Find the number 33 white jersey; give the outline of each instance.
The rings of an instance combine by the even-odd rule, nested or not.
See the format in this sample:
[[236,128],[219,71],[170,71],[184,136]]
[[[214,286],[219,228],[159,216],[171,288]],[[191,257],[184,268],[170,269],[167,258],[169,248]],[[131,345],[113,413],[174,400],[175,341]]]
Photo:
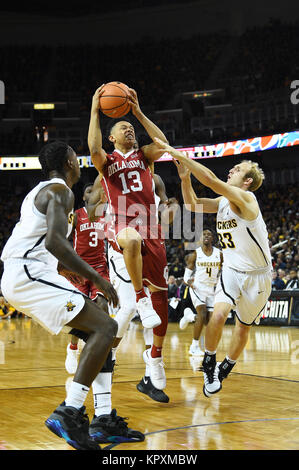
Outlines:
[[[220,199],[217,216],[217,231],[223,254],[224,261],[224,265],[239,271],[249,272],[250,271],[271,269],[271,257],[268,239],[268,234],[265,223],[262,217],[260,210],[255,220],[249,221],[241,218],[231,209],[229,200],[224,197]],[[253,197],[256,196],[252,193]]]

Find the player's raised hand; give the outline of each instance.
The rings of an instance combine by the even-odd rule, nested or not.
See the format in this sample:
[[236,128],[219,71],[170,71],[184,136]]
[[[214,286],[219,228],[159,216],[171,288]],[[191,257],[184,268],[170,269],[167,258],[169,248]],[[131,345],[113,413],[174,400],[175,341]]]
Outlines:
[[101,86],[97,88],[93,96],[92,101],[92,109],[94,110],[98,110],[100,107],[100,99],[102,92],[103,94],[103,89],[105,85],[106,84],[102,84]]
[[173,159],[174,162],[177,168],[180,179],[184,179],[188,177],[190,175],[190,171],[182,162],[178,162],[176,159]]
[[129,91],[128,100],[131,106],[131,110],[134,115],[140,113],[141,111],[139,103],[137,94],[135,90],[131,88],[129,88]]
[[112,284],[99,275],[98,274],[97,280],[93,282],[103,294],[106,298],[109,304],[111,304],[115,307],[119,306],[119,301],[117,293]]

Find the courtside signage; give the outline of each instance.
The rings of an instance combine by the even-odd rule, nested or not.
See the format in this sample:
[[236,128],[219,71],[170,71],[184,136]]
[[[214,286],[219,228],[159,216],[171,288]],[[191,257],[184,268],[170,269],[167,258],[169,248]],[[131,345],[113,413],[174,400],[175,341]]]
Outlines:
[[[218,158],[228,156],[233,156],[282,148],[299,145],[299,131],[293,131],[280,134],[276,134],[268,136],[257,137],[212,145],[197,146],[180,148],[176,147],[179,150],[188,154],[189,158],[195,159]],[[5,157],[0,157],[0,170],[6,170],[35,169],[40,169],[38,157],[34,156],[9,156]],[[93,167],[92,161],[90,156],[79,156],[78,158],[80,167],[86,168]],[[156,162],[171,161],[172,157],[166,153]]]

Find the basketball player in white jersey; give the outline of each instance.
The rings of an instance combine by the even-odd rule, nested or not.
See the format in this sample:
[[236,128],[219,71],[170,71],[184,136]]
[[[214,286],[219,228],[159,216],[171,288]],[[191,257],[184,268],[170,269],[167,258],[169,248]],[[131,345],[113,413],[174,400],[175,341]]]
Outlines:
[[63,330],[68,333],[75,331],[86,336],[86,344],[81,355],[76,373],[65,400],[51,415],[45,422],[46,426],[59,437],[63,437],[72,447],[82,450],[99,450],[100,448],[90,436],[89,420],[85,412],[84,404],[90,387],[105,363],[117,331],[117,323],[100,308],[79,291],[64,277],[58,274],[57,269],[58,261],[70,270],[94,283],[97,287],[115,307],[118,303],[118,297],[112,285],[102,277],[76,254],[67,239],[72,229],[74,197],[71,187],[80,179],[80,169],[76,155],[72,148],[62,142],[55,142],[45,146],[41,151],[39,160],[47,179],[31,190],[22,203],[21,216],[3,250],[1,258],[4,263],[4,271],[1,282],[1,289],[6,299],[18,310],[31,317],[52,334],[58,334]]
[[184,275],[184,282],[190,286],[190,296],[197,315],[194,315],[190,308],[185,309],[184,315],[180,322],[180,328],[185,329],[189,322],[195,320],[193,328],[193,340],[188,353],[195,356],[203,355],[204,353],[199,346],[199,341],[204,325],[207,325],[210,315],[213,310],[214,304],[215,290],[223,260],[221,251],[213,245],[213,233],[210,229],[205,229],[202,236],[201,245],[189,256]]
[[[216,288],[214,311],[206,329],[205,340],[205,355],[203,360],[204,382],[204,395],[209,396],[221,390],[223,380],[232,369],[246,345],[248,339],[250,328],[263,309],[271,292],[271,256],[269,247],[267,230],[255,196],[253,192],[260,187],[264,179],[264,174],[257,164],[251,161],[243,161],[235,166],[229,171],[227,182],[222,181],[210,170],[203,165],[193,160],[157,139],[156,143],[166,151],[170,153],[175,160],[181,180],[181,184],[184,201],[194,211],[217,214],[217,230],[223,253],[224,261],[221,275]],[[231,309],[236,312],[235,326],[227,356],[218,367],[216,360],[216,351],[221,338],[224,325]],[[190,173],[204,185],[211,189],[221,196],[214,199],[210,198],[197,198],[191,184]]]

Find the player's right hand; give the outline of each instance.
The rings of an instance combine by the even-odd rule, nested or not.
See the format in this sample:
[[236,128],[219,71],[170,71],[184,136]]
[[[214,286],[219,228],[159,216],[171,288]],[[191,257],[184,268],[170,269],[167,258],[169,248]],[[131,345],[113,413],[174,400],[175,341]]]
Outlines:
[[173,159],[174,162],[177,168],[179,177],[182,179],[183,179],[189,176],[190,175],[190,171],[183,163],[179,162],[175,159]]
[[94,282],[95,286],[96,285],[100,292],[104,293],[103,294],[106,298],[109,304],[112,304],[115,308],[119,305],[119,301],[118,296],[116,291],[110,282],[103,278],[99,275],[95,281]]
[[92,109],[94,109],[98,110],[100,107],[100,99],[102,92],[103,94],[103,89],[105,85],[106,84],[102,84],[95,92],[92,99]]

